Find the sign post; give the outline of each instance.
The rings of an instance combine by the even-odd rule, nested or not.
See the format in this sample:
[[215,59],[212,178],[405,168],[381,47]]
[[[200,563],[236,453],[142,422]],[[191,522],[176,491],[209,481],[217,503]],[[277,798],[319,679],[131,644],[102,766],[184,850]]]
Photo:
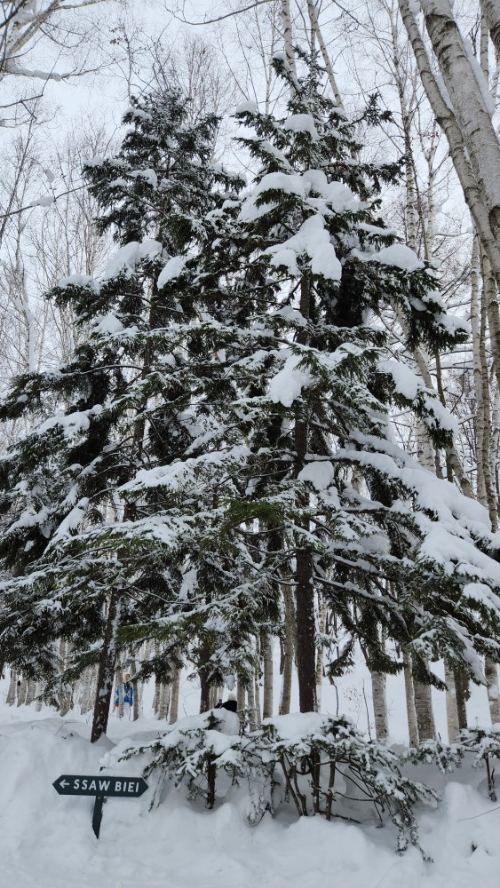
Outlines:
[[149,786],[142,777],[115,777],[99,775],[62,775],[52,784],[60,795],[71,795],[94,796],[95,800],[92,823],[93,831],[98,839],[102,817],[102,809],[105,797],[110,796],[125,798],[139,798]]

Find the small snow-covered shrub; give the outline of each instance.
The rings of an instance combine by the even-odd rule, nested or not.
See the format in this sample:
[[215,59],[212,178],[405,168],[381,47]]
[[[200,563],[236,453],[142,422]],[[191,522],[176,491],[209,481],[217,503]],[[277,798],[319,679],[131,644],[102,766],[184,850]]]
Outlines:
[[329,820],[340,818],[360,823],[375,816],[381,826],[389,817],[398,829],[397,850],[401,853],[411,844],[419,846],[414,809],[416,802],[436,803],[439,797],[433,790],[402,775],[400,768],[403,759],[378,741],[364,739],[347,718],[333,718],[315,713],[281,716],[266,720],[258,730],[237,734],[238,718],[232,713],[214,710],[201,716],[181,720],[156,741],[136,749],[127,749],[124,758],[136,753],[146,753],[151,757],[144,776],[157,769],[176,784],[186,786],[189,798],[204,797],[210,809],[215,804],[217,774],[222,771],[229,775],[233,783],[248,787],[247,816],[250,823],[256,824],[268,810],[273,815],[280,804],[293,803],[299,816],[322,814]]
[[422,764],[430,764],[434,765],[443,773],[449,773],[455,770],[456,767],[460,767],[463,760],[465,751],[459,743],[451,744],[444,743],[439,740],[433,740],[429,739],[424,741],[414,748],[410,748],[405,754],[405,760],[415,765]]
[[445,744],[440,741],[428,740],[422,743],[418,747],[408,750],[405,759],[415,764],[430,763],[434,764],[444,773],[449,773],[462,764],[468,754],[473,754],[473,759],[468,762],[475,768],[485,765],[487,773],[488,793],[492,801],[497,801],[495,786],[495,772],[491,765],[490,758],[500,758],[500,724],[490,727],[478,727],[462,729],[459,733],[455,744]]
[[418,802],[435,803],[439,800],[436,793],[422,784],[408,779],[402,775],[400,768],[402,761],[400,756],[375,740],[366,740],[346,717],[333,718],[315,713],[276,717],[265,721],[260,730],[254,733],[256,746],[263,762],[273,762],[276,770],[282,772],[286,795],[293,801],[299,815],[322,814],[329,820],[338,817],[356,822],[366,819],[363,809],[368,805],[375,810],[380,826],[388,815],[398,829],[397,851],[403,852],[410,843],[419,846],[413,806]]
[[237,716],[224,710],[212,710],[202,715],[185,718],[170,727],[162,737],[144,746],[127,749],[122,758],[127,759],[136,754],[148,753],[152,757],[144,772],[144,776],[149,776],[155,769],[160,769],[162,779],[167,777],[173,780],[176,786],[182,784],[187,787],[190,800],[200,795],[206,799],[208,808],[213,808],[215,800],[215,785],[217,769],[225,769],[234,780],[237,775],[243,776],[239,754],[240,739],[238,735],[239,720]]

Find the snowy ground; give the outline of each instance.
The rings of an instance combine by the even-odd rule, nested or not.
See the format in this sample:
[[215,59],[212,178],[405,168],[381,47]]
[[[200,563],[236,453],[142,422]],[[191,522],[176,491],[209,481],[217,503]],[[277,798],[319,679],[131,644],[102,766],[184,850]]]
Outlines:
[[[436,786],[445,798],[438,810],[423,809],[419,817],[421,842],[435,862],[424,863],[419,852],[413,848],[400,858],[394,852],[395,835],[392,828],[359,827],[340,821],[328,823],[322,819],[266,818],[257,828],[247,826],[237,801],[223,803],[213,812],[202,811],[173,790],[156,811],[149,813],[150,790],[141,799],[109,799],[105,805],[100,840],[96,839],[91,828],[93,799],[58,795],[51,785],[62,773],[95,774],[113,744],[127,736],[151,738],[157,735],[158,723],[143,715],[136,724],[111,718],[108,744],[90,746],[88,722],[74,713],[63,720],[46,708],[39,714],[29,707],[10,708],[5,705],[6,681],[0,684],[0,885],[4,888],[171,888],[319,888],[333,883],[350,888],[471,888],[498,888],[500,881],[500,808],[485,798],[484,773],[463,769],[445,779],[426,767],[413,775]],[[139,774],[137,762],[113,767],[113,773]],[[189,701],[189,684],[182,705],[192,711],[197,694]]]

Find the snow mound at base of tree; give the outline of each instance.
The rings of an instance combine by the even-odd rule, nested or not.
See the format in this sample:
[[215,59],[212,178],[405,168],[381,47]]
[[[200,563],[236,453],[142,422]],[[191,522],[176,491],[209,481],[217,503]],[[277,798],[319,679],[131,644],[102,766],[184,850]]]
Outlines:
[[[12,721],[0,725],[0,885],[17,888],[166,888],[271,888],[321,888],[333,881],[349,888],[465,888],[498,888],[500,808],[485,798],[485,771],[459,770],[446,780],[428,765],[412,769],[412,777],[431,783],[443,794],[443,801],[437,811],[420,810],[420,840],[435,862],[426,864],[417,850],[411,847],[402,858],[394,853],[394,829],[358,826],[337,820],[329,823],[322,818],[266,818],[255,828],[246,825],[237,796],[210,812],[187,800],[172,787],[156,811],[148,811],[154,784],[141,799],[110,798],[105,804],[100,839],[96,839],[91,828],[93,798],[57,795],[51,783],[63,774],[96,774],[112,742],[91,746],[88,741],[88,724],[41,717],[32,721]],[[150,739],[158,735],[158,722],[142,720],[130,735],[135,739]],[[140,764],[135,760],[115,766],[113,773],[139,774]],[[111,729],[123,731],[125,724],[119,723]]]

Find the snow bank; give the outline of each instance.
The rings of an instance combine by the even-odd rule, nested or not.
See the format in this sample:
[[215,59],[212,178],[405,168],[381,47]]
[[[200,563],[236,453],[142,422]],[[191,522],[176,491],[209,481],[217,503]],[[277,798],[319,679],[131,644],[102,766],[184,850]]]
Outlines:
[[[103,762],[113,761],[113,774],[138,775],[140,764],[136,761],[118,765],[107,746],[91,746],[81,734],[90,732],[87,724],[53,717],[26,722],[0,723],[0,885],[13,888],[165,888],[166,883],[173,888],[254,888],[255,884],[276,888],[321,888],[332,879],[351,888],[471,888],[497,888],[500,863],[500,851],[497,840],[499,812],[478,790],[485,773],[460,770],[445,787],[433,771],[440,791],[445,790],[443,803],[437,811],[425,811],[420,818],[421,841],[435,862],[425,864],[417,850],[411,848],[401,859],[394,854],[392,829],[361,828],[342,821],[328,823],[320,817],[296,819],[266,819],[256,828],[247,827],[240,810],[241,802],[237,793],[210,813],[187,801],[172,788],[157,810],[147,812],[153,789],[153,777],[148,791],[140,800],[110,798],[104,806],[100,840],[96,840],[91,828],[93,800],[87,797],[59,796],[50,784],[63,774],[96,774]],[[157,735],[158,722],[149,722],[150,731],[135,735],[137,740]],[[317,717],[298,716],[297,730]],[[17,711],[4,708],[5,716],[15,718]],[[432,770],[423,765],[423,780],[428,778]],[[410,776],[414,779],[419,770],[412,767]]]

